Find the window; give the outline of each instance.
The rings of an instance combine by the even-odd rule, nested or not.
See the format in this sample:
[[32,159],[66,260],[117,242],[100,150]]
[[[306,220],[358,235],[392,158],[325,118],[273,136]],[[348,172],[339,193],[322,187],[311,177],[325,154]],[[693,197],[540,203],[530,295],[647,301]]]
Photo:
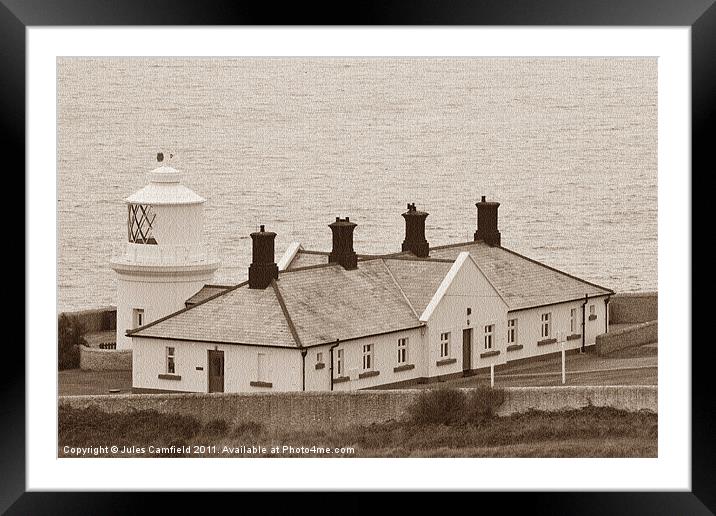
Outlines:
[[397,362],[399,365],[406,364],[408,359],[407,356],[408,338],[398,338],[397,353]]
[[318,352],[316,355],[316,362],[319,363],[323,363],[323,354],[322,352]]
[[508,328],[508,332],[507,339],[508,344],[515,344],[517,341],[517,319],[509,319],[507,324]]
[[144,309],[139,308],[135,308],[134,310],[133,308],[133,328],[137,328],[144,325]]
[[156,217],[152,205],[143,204],[128,204],[128,242],[138,244],[157,244],[156,240],[153,235],[154,224]]
[[493,345],[494,324],[484,326],[484,349],[492,349]]
[[265,353],[257,353],[257,381],[262,382],[267,381],[267,358]]
[[577,308],[572,308],[570,311],[570,331],[572,334],[576,333],[577,329]]
[[549,338],[551,334],[551,313],[542,313],[541,316],[541,338]]
[[175,347],[166,347],[166,374],[175,374]]
[[440,357],[445,358],[449,356],[450,331],[449,332],[441,333],[440,338]]
[[589,308],[590,315],[596,315],[596,309],[594,304],[591,304]]
[[343,375],[344,371],[344,350],[342,349],[338,349],[336,353],[336,365],[337,375],[339,376]]
[[373,344],[367,344],[363,346],[363,352],[362,359],[363,370],[368,370],[372,369],[373,365]]
[[471,315],[472,311],[470,307],[468,307],[466,311],[466,312],[468,316]]

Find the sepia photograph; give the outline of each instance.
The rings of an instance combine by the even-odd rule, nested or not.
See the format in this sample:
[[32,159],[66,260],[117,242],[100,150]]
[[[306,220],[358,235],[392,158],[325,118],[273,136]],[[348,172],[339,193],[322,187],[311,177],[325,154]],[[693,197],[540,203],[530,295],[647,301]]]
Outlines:
[[511,457],[658,458],[657,89],[660,67],[653,57],[77,57],[57,57],[57,326],[58,458],[208,458]]

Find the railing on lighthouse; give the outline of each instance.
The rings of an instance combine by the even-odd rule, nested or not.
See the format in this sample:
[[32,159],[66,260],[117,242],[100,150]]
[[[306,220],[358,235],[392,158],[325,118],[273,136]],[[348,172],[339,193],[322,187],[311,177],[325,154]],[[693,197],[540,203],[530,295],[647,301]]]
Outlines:
[[129,243],[117,243],[112,246],[111,255],[112,262],[123,263],[121,262],[148,265],[174,265],[210,263],[216,261],[217,257],[211,246],[206,243],[183,245],[148,245]]

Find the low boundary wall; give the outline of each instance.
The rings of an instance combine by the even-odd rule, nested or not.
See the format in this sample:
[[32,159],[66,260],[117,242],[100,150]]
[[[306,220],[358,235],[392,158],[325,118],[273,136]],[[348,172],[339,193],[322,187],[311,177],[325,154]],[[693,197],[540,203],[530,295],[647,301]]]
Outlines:
[[622,293],[616,294],[610,298],[609,307],[609,319],[611,324],[640,323],[658,320],[658,296],[657,292],[639,292],[637,293]]
[[[205,422],[221,418],[232,424],[255,422],[272,429],[301,430],[328,430],[356,425],[368,425],[406,418],[408,406],[424,391],[419,389],[390,390],[345,392],[328,392],[213,394],[196,393],[178,394],[126,394],[59,397],[59,405],[77,408],[95,407],[107,412],[128,412],[136,410],[156,410],[161,413],[189,415]],[[500,416],[523,412],[531,409],[551,411],[580,408],[588,405],[605,406],[631,411],[647,410],[657,412],[657,386],[562,386],[558,387],[533,387],[505,388],[505,400],[497,412]]]
[[132,350],[116,350],[93,348],[85,346],[79,346],[80,350],[80,369],[85,370],[105,371],[108,370],[121,370],[126,371],[132,369]]
[[596,353],[601,356],[607,355],[615,351],[645,344],[657,342],[658,338],[658,321],[654,320],[649,322],[638,324],[604,334],[601,334],[596,337]]

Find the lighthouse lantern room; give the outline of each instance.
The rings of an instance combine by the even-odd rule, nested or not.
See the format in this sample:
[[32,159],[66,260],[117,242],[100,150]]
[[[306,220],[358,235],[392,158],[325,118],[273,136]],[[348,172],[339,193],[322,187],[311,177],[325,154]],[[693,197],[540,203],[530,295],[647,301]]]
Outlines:
[[157,155],[159,166],[149,173],[149,181],[146,186],[125,199],[127,206],[127,241],[114,249],[111,265],[117,276],[117,349],[130,349],[132,340],[126,336],[125,332],[184,308],[184,302],[211,280],[219,265],[204,238],[204,199],[182,184],[180,172],[165,163],[163,153]]

